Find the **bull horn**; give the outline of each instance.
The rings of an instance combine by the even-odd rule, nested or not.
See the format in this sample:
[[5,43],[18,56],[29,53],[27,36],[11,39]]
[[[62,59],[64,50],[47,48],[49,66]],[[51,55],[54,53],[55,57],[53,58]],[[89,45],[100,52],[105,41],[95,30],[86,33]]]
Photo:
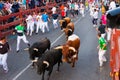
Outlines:
[[29,50],[29,48],[25,48],[24,50]]
[[36,59],[34,60],[31,61],[33,62],[37,62],[39,60]]
[[68,29],[71,31],[72,33],[72,29]]
[[62,30],[63,31],[65,31],[64,27]]
[[55,48],[53,49],[63,49],[63,46],[59,46]]
[[37,48],[33,48],[33,50],[38,51],[38,49]]
[[48,68],[49,66],[49,62],[45,61],[42,62],[47,65]]
[[73,52],[77,52],[74,47],[69,47],[69,49],[75,51]]

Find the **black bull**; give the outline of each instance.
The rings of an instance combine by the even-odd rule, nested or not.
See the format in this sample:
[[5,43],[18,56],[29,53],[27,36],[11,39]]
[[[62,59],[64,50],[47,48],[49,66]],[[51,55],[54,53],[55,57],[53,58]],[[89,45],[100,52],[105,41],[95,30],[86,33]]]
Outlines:
[[50,40],[48,38],[44,38],[39,41],[34,43],[33,44],[30,48],[27,49],[25,49],[29,51],[29,56],[33,63],[32,65],[34,66],[34,61],[36,57],[39,58],[41,57],[44,52],[48,49],[49,50],[51,45]]
[[44,80],[44,76],[46,69],[48,71],[48,75],[47,80],[49,80],[51,74],[53,70],[53,66],[58,63],[57,71],[59,71],[60,62],[61,64],[62,62],[62,50],[60,49],[53,49],[46,51],[42,56],[39,60],[38,58],[38,60],[36,64],[37,64],[37,73],[41,75],[42,73],[42,79],[40,80]]

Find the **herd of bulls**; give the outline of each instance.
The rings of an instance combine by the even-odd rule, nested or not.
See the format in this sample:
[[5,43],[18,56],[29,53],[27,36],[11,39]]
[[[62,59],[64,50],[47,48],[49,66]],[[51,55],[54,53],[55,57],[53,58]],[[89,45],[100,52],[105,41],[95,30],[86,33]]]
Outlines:
[[[66,35],[67,39],[66,43],[64,45],[60,45],[53,48],[49,48],[51,47],[51,43],[49,39],[48,38],[44,38],[39,41],[34,43],[32,46],[25,50],[28,50],[29,52],[30,59],[32,60],[32,65],[33,67],[37,66],[37,73],[41,75],[42,73],[42,80],[44,80],[44,75],[46,70],[48,71],[48,75],[47,80],[49,80],[51,74],[53,69],[53,66],[58,63],[58,66],[57,71],[59,71],[59,69],[60,63],[65,62],[66,62],[72,65],[73,68],[75,66],[75,62],[78,60],[78,56],[80,44],[80,38],[75,34],[73,34],[74,30],[74,24],[69,17],[67,17],[61,20],[59,20],[60,26],[62,31],[64,31]],[[36,58],[37,56],[37,60]]]

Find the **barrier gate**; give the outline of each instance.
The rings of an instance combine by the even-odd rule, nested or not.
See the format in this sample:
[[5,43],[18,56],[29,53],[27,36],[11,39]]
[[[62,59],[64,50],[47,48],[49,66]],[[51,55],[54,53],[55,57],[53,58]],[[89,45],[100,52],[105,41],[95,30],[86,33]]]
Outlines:
[[110,64],[111,70],[110,75],[112,76],[112,80],[120,80],[120,29],[113,29],[111,37],[111,43],[110,56]]

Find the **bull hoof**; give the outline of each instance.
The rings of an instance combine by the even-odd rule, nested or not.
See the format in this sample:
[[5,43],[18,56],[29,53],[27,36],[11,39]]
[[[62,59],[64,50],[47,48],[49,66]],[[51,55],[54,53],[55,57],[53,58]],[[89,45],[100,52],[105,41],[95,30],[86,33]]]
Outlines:
[[34,69],[34,66],[31,66],[31,69]]
[[57,71],[56,69],[56,73],[59,73],[58,69]]
[[71,63],[73,69],[75,66],[72,62],[72,65]]
[[76,67],[72,65],[72,68]]

